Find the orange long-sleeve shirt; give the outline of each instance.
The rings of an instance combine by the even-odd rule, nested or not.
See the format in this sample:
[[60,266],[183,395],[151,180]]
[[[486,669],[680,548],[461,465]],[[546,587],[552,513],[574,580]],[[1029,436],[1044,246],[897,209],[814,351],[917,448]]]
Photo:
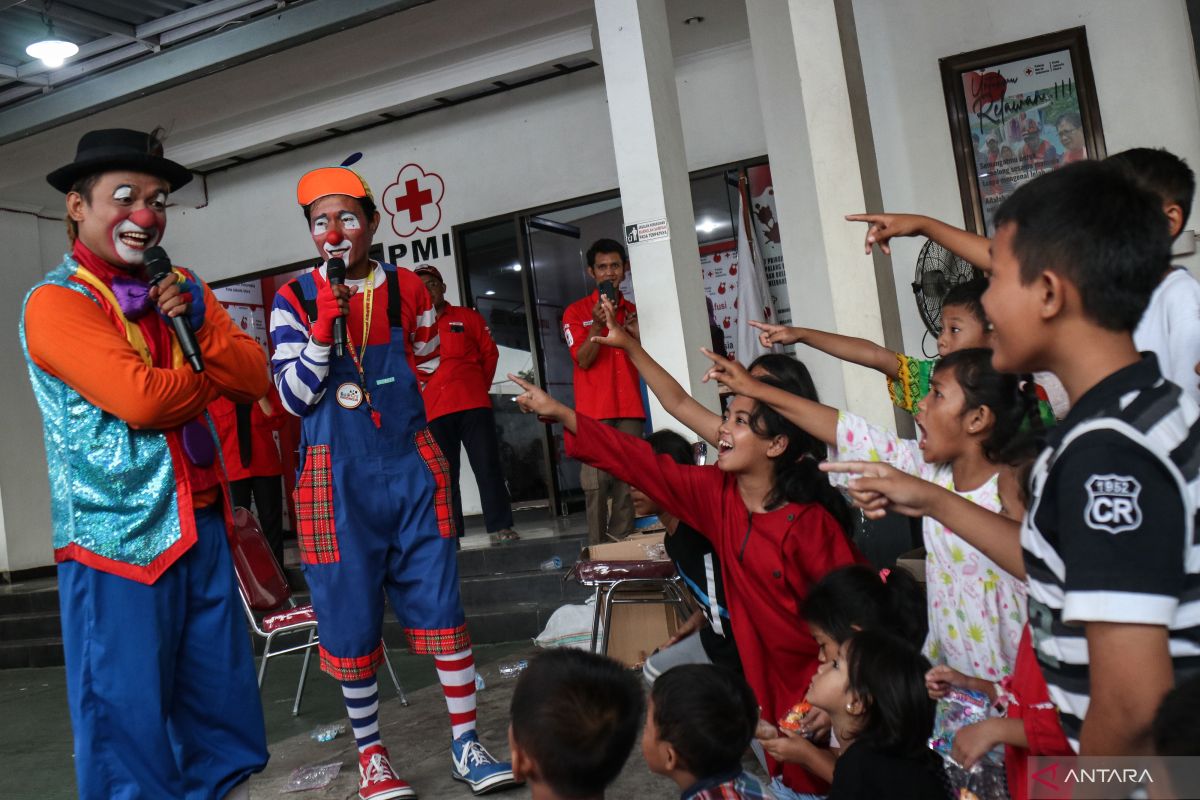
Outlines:
[[[252,402],[269,391],[270,382],[265,353],[259,344],[235,326],[205,285],[205,322],[195,333],[206,371],[195,374],[189,366],[174,368],[156,365],[170,362],[167,323],[152,310],[137,321],[154,354],[155,367],[146,364],[127,339],[116,315],[82,294],[63,287],[48,285],[36,289],[24,307],[26,338],[30,357],[38,367],[66,383],[91,403],[138,429],[171,429],[197,417],[216,396],[225,396],[237,402]],[[109,285],[114,273],[91,266],[92,272]],[[214,489],[212,498],[196,496],[197,507],[217,497]]]

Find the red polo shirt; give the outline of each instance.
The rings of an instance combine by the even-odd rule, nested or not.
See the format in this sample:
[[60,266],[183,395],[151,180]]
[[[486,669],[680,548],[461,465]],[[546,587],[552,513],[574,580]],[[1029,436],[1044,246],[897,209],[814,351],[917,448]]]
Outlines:
[[471,409],[491,407],[490,391],[498,360],[498,349],[482,316],[472,309],[447,303],[436,319],[440,348],[440,363],[425,385],[423,391],[427,417],[430,421],[449,414]]
[[[573,360],[575,407],[577,411],[595,419],[645,418],[638,372],[624,351],[616,348],[601,346],[595,359],[588,369],[581,368],[578,362],[578,351],[591,335],[604,335],[608,329],[594,331],[592,311],[600,296],[597,289],[590,295],[570,305],[563,315],[563,334]],[[622,324],[637,313],[635,306],[621,297],[616,309],[616,320]]]

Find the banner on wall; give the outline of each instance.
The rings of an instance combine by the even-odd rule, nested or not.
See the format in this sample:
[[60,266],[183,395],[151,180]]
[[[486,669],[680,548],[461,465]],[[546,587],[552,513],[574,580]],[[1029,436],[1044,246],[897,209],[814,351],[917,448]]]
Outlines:
[[744,364],[748,364],[758,356],[771,352],[782,352],[781,346],[765,347],[759,342],[759,331],[750,325],[750,321],[778,322],[763,265],[757,257],[757,253],[750,241],[749,216],[744,191],[739,193],[739,232],[737,242],[737,298],[738,313],[736,323],[734,348],[729,354]]
[[746,169],[746,177],[750,199],[750,212],[755,234],[753,244],[760,256],[777,323],[787,325],[793,325],[778,221],[776,212],[772,178],[769,165],[761,165]]
[[735,240],[702,246],[700,261],[706,296],[709,302],[711,316],[710,323],[723,330],[724,340],[726,354],[734,352],[736,334],[737,276],[737,246]]
[[262,285],[260,280],[253,280],[243,283],[229,285],[213,289],[213,295],[228,313],[235,325],[258,342],[267,351],[269,338],[266,322],[266,312],[263,302]]

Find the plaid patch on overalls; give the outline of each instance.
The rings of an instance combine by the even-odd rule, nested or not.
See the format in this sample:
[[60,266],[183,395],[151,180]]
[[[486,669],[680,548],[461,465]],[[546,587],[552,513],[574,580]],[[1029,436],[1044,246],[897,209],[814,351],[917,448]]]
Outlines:
[[323,671],[339,681],[356,681],[371,678],[376,674],[378,666],[382,662],[384,657],[382,641],[377,648],[368,655],[356,657],[340,657],[332,655],[319,645],[320,666]]
[[340,559],[335,529],[330,451],[329,445],[308,446],[304,467],[293,493],[296,516],[296,530],[302,562],[309,564],[335,563]]
[[470,647],[470,638],[465,623],[454,628],[432,629],[422,629],[406,628],[405,633],[411,654],[449,655],[460,652]]
[[436,487],[434,500],[439,532],[443,538],[454,538],[456,534],[451,498],[450,475],[449,464],[427,427],[422,429],[415,434],[414,440],[419,453],[435,480]]

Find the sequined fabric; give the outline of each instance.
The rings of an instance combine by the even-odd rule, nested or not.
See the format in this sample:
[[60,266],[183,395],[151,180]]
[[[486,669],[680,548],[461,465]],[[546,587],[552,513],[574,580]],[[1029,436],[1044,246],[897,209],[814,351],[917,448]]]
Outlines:
[[[182,537],[174,466],[166,435],[160,431],[131,429],[124,421],[92,405],[67,384],[38,368],[29,356],[23,316],[19,333],[33,389],[42,415],[50,482],[54,548],[59,557],[78,548],[114,564],[113,572],[128,573],[121,565],[133,566],[134,577],[148,583],[170,564],[156,563],[152,574],[137,574],[138,568],[147,568]],[[95,299],[86,289],[69,279],[78,265],[69,257],[40,284],[66,287]]]

